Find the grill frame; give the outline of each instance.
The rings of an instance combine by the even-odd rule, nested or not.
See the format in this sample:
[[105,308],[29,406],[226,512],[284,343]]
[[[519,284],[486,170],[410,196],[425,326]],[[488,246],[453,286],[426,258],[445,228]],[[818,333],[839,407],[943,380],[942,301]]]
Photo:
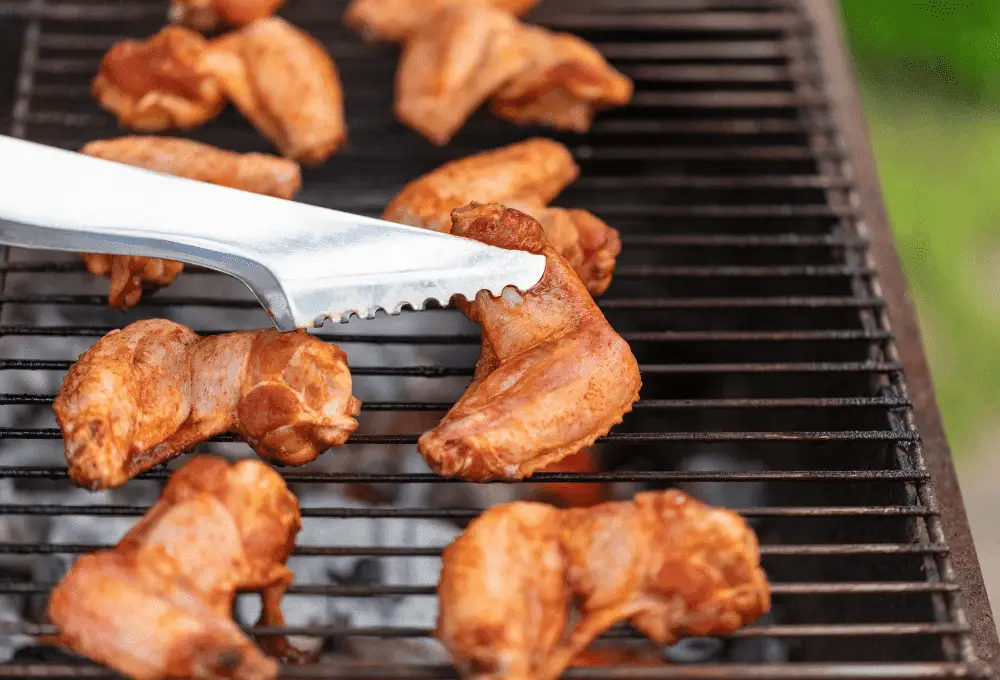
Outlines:
[[[736,238],[732,244],[752,248],[813,241],[818,245],[842,245],[854,262],[834,269],[853,278],[856,287],[851,295],[838,300],[825,296],[765,299],[758,297],[701,300],[665,298],[651,300],[605,299],[605,309],[748,308],[797,307],[805,310],[825,307],[856,309],[870,320],[859,339],[878,343],[890,355],[884,361],[789,364],[782,369],[789,372],[856,372],[885,375],[900,381],[900,366],[906,378],[902,393],[868,405],[900,410],[891,429],[880,431],[802,431],[793,433],[715,432],[619,432],[604,440],[623,442],[832,441],[871,441],[874,437],[909,447],[918,466],[911,470],[884,470],[810,471],[807,478],[839,480],[859,479],[913,482],[924,508],[908,512],[926,526],[929,536],[924,544],[847,545],[781,545],[764,548],[770,555],[821,554],[921,554],[940,571],[945,583],[904,583],[915,592],[922,586],[939,595],[951,623],[913,624],[938,633],[954,633],[959,661],[907,665],[900,663],[882,670],[884,677],[936,677],[979,676],[999,670],[997,637],[934,396],[913,307],[909,299],[878,188],[870,148],[834,3],[802,2],[809,26],[801,26],[785,18],[774,21],[787,29],[785,43],[795,67],[809,76],[797,79],[795,92],[757,95],[760,105],[795,103],[807,119],[803,126],[809,136],[806,158],[818,161],[820,168],[808,177],[826,191],[827,202],[823,210],[761,211],[768,218],[823,216],[839,220],[844,230],[836,235],[752,235]],[[799,664],[714,664],[643,669],[622,668],[569,671],[575,677],[699,677],[770,678],[811,676],[862,677],[872,672],[871,664],[811,664],[808,671]],[[34,74],[45,38],[41,28],[43,20],[71,16],[70,3],[53,3],[43,0],[0,3],[0,20],[11,15],[23,18],[26,26],[11,132],[22,137],[38,117],[30,108]],[[443,677],[451,674],[440,669],[396,666],[286,669],[287,677]],[[712,473],[675,471],[671,473],[622,472],[587,476],[552,474],[537,477],[544,480],[658,481],[713,480]],[[644,366],[644,374],[730,373],[775,370],[775,362]],[[779,398],[734,400],[726,406],[715,400],[662,400],[659,406],[646,399],[638,409],[785,408]],[[748,515],[772,514],[842,516],[906,514],[892,507],[824,508],[749,508]],[[88,667],[0,665],[0,677],[57,677],[64,673],[76,677],[103,677],[106,672]],[[654,244],[718,246],[727,237],[709,232],[703,236],[626,235],[625,248]],[[742,205],[738,212],[679,208],[660,209],[655,216],[742,219],[750,212]],[[659,26],[676,26],[690,20],[681,14],[713,3],[708,0],[674,0],[680,12],[661,16]],[[685,93],[644,93],[639,104],[682,106],[698,99]],[[779,470],[765,472],[725,473],[725,479],[785,481],[796,479],[793,471]],[[834,626],[768,626],[770,636],[823,634]],[[58,438],[57,432],[3,427],[0,432],[2,439],[30,438],[37,439]],[[0,468],[0,476],[53,478],[61,475],[49,468]],[[657,121],[651,128],[689,132],[711,128],[711,123]],[[678,340],[685,331],[625,331],[624,336],[644,342],[652,334],[659,340]],[[413,438],[406,435],[361,435],[352,440],[357,443],[411,443]],[[713,155],[682,150],[678,153],[647,154],[660,161],[702,160]],[[104,305],[100,296],[42,297],[36,301]],[[64,369],[66,363],[55,361],[18,364],[5,359],[3,368]],[[44,403],[44,395],[0,395],[0,404]],[[698,268],[664,265],[655,270],[660,276],[698,275]],[[46,329],[13,325],[0,327],[5,335],[38,335]],[[648,276],[654,267],[623,265],[619,278]],[[746,104],[743,94],[712,97],[712,103],[722,107]],[[894,623],[853,630],[854,634],[880,635],[904,624]],[[329,477],[291,471],[285,477],[305,483],[329,481]],[[734,8],[781,4],[780,0],[727,0]],[[782,160],[781,149],[754,148],[754,158]],[[13,296],[0,294],[0,306],[35,302],[31,296]],[[680,46],[662,43],[655,46],[696,53],[709,49],[695,44]],[[604,156],[642,156],[635,147],[619,147]],[[675,174],[665,184],[681,187],[692,183],[689,175]],[[724,332],[700,330],[702,341],[723,341]],[[353,367],[355,375],[388,374],[379,367]],[[20,267],[5,263],[0,273],[0,290],[5,290],[6,276]],[[833,397],[795,406],[825,408],[834,407]],[[750,186],[768,183],[759,175],[747,175],[737,179]],[[762,341],[777,341],[781,331],[758,331]],[[25,508],[20,513],[55,513],[65,508]],[[656,6],[656,0],[626,0],[631,7]],[[760,276],[780,276],[780,266],[758,269]],[[372,481],[369,475],[345,476],[337,481]],[[171,303],[169,291],[151,302],[157,306]],[[414,481],[412,474],[398,478],[380,476],[379,481]],[[18,553],[18,545],[0,545],[0,553]],[[94,510],[93,514],[111,515],[126,512],[122,509]],[[394,403],[383,402],[368,410],[393,410]],[[609,31],[617,25],[615,17],[601,17]],[[425,402],[421,410],[440,410],[441,403]],[[613,223],[615,214],[599,207],[595,210]],[[778,584],[777,591],[795,592],[795,584]],[[604,130],[614,130],[614,122],[626,128],[630,121],[609,121]],[[149,6],[135,7],[137,17],[148,16]],[[162,480],[166,474],[157,470],[144,477]],[[763,633],[753,627],[741,636],[754,637]],[[559,27],[573,29],[573,21],[564,19]],[[237,302],[233,307],[250,308],[256,303]],[[844,399],[839,406],[854,407],[860,404]],[[698,338],[699,331],[687,331],[686,339]],[[733,187],[732,178],[719,178],[720,183]],[[41,625],[32,632],[45,633],[51,630]],[[423,482],[448,483],[428,476]],[[40,546],[26,546],[23,550],[35,553]],[[845,591],[850,584],[839,584],[834,590]],[[463,337],[462,343],[476,342],[475,337]],[[97,332],[88,328],[80,333],[92,336]],[[823,271],[811,268],[812,275],[823,276]],[[782,172],[778,179],[787,181],[791,176]],[[11,507],[0,507],[0,512],[15,512]],[[74,329],[49,329],[54,334]],[[216,307],[218,300],[201,300]],[[441,373],[436,366],[425,373]],[[379,208],[378,200],[372,200],[372,209]],[[864,592],[861,587],[853,587],[852,593]],[[578,186],[589,181],[585,173]],[[787,266],[784,275],[795,275]],[[700,184],[712,184],[701,176]]]

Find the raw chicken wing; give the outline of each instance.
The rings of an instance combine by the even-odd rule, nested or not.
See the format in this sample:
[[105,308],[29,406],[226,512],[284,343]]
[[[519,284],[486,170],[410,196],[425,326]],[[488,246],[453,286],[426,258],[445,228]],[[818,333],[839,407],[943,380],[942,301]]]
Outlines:
[[222,23],[237,27],[245,25],[255,20],[271,16],[284,4],[285,0],[172,0],[169,15],[171,21],[199,31],[207,32],[212,30]]
[[125,40],[118,43],[103,57],[99,72],[92,84],[93,95],[103,107],[116,115],[120,124],[139,131],[160,131],[172,129],[188,129],[202,124],[218,115],[225,106],[224,95],[215,79],[201,71],[201,62],[208,44],[202,36],[179,26],[168,26],[147,41]]
[[360,31],[365,41],[401,42],[427,23],[441,9],[449,5],[481,3],[519,16],[527,14],[540,0],[353,0],[345,12],[344,17],[345,24],[352,29]]
[[452,233],[499,247],[545,255],[546,269],[540,282],[524,295],[509,288],[497,299],[482,291],[473,302],[462,305],[469,317],[482,324],[482,352],[471,386],[436,427],[421,436],[417,446],[432,469],[441,475],[477,481],[524,478],[591,444],[621,420],[638,398],[641,383],[638,365],[627,343],[613,330],[578,277],[544,237],[539,223],[525,214],[496,204],[473,204],[454,211]]
[[294,159],[305,165],[317,165],[327,159],[346,142],[342,86],[336,66],[322,44],[304,32],[280,18],[270,17],[255,21],[235,32],[213,41],[204,61],[204,69],[215,76],[226,95],[260,132],[272,142],[283,156]]
[[517,38],[519,25],[513,15],[477,4],[450,4],[433,16],[432,20],[408,39],[404,45],[396,77],[395,113],[398,119],[437,145],[447,144],[472,113],[496,91],[520,72],[528,61]]
[[[128,136],[121,138],[91,142],[80,149],[83,154],[159,172],[286,199],[292,198],[301,187],[301,172],[296,162],[268,155],[253,153],[239,154],[189,140],[161,137]],[[168,286],[183,269],[183,263],[162,259],[123,255],[81,254],[91,274],[110,277],[109,305],[124,309],[138,304],[144,288]]]
[[356,428],[360,402],[351,395],[352,381],[343,351],[301,331],[282,333],[269,329],[201,337],[184,326],[162,319],[143,320],[106,334],[71,367],[52,406],[64,437],[70,480],[91,490],[120,486],[139,473],[167,461],[215,435],[231,431],[246,441],[260,456],[277,464],[302,466],[330,447],[342,445]]
[[450,162],[410,183],[396,196],[383,213],[383,219],[444,232],[451,231],[451,211],[471,202],[497,202],[533,215],[542,225],[546,238],[576,271],[592,294],[602,294],[608,287],[621,246],[618,232],[587,211],[544,207],[579,175],[579,169],[568,149],[557,141],[535,138]]
[[[269,680],[277,677],[278,664],[253,645],[231,618],[236,591],[261,591],[263,607],[259,626],[284,626],[280,602],[293,577],[285,565],[301,525],[298,503],[279,475],[260,461],[246,460],[233,464],[214,457],[198,456],[171,476],[159,500],[116,547],[81,557],[52,592],[48,606],[49,619],[59,628],[57,639],[68,648],[138,680],[158,680],[162,678]],[[267,651],[295,659],[299,656],[284,639],[271,637],[259,640]]]
[[585,132],[589,130],[596,110],[623,106],[632,99],[633,83],[609,65],[598,51],[589,43],[572,35],[555,33],[539,27],[523,26],[520,33],[521,44],[529,57],[529,63],[510,81],[490,98],[493,114],[521,125],[537,124],[568,131]]
[[628,104],[633,94],[633,82],[610,66],[593,46],[579,38],[520,23],[512,14],[480,4],[448,3],[406,39],[396,78],[396,118],[440,146],[448,142],[480,104],[490,97],[495,114],[520,124],[543,124],[559,129],[581,132],[589,129],[596,110]]
[[658,645],[672,644],[684,635],[703,636],[729,634],[768,611],[771,593],[762,569],[757,538],[742,518],[727,510],[708,507],[675,490],[639,494],[632,502],[605,503],[590,508],[559,510],[540,503],[519,502],[490,509],[472,523],[443,553],[443,567],[439,587],[439,618],[436,635],[450,651],[461,677],[487,680],[555,680],[568,665],[589,665],[587,646],[618,621],[628,621]]

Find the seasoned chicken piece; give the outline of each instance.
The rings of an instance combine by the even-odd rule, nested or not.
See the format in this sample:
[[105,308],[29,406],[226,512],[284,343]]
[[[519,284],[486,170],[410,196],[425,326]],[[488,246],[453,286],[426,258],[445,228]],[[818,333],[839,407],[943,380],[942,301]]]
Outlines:
[[[81,149],[81,153],[102,159],[119,162],[153,171],[281,198],[291,199],[301,187],[301,173],[297,164],[289,160],[258,153],[239,154],[189,140],[161,137],[127,136],[121,138],[91,142]],[[91,275],[110,277],[109,305],[125,309],[137,305],[144,288],[168,286],[183,269],[183,263],[162,259],[123,255],[81,254]]]
[[756,536],[741,517],[727,510],[709,507],[674,490],[638,494],[632,502],[607,503],[588,508],[559,510],[538,503],[520,502],[493,508],[472,523],[443,553],[443,567],[439,587],[439,620],[436,635],[452,653],[460,676],[485,680],[554,680],[570,665],[586,665],[596,660],[586,651],[591,642],[617,622],[626,620],[659,645],[671,644],[684,635],[726,635],[769,611],[770,595]]
[[284,4],[285,0],[171,0],[169,15],[170,21],[199,31],[206,32],[213,30],[221,23],[239,27],[259,19],[271,16]]
[[336,66],[322,44],[301,30],[276,16],[255,21],[235,32],[213,41],[203,63],[205,70],[215,76],[226,95],[260,132],[272,142],[283,156],[294,159],[305,165],[317,165],[329,158],[346,140],[342,86]]
[[482,3],[519,16],[528,13],[540,0],[353,0],[346,10],[344,16],[345,25],[360,32],[366,41],[401,42],[427,23],[441,9],[449,5]]
[[115,114],[121,125],[140,131],[161,131],[171,129],[188,129],[202,124],[218,115],[226,105],[224,95],[215,79],[201,71],[201,62],[208,44],[202,36],[181,27],[167,26],[147,41],[124,40],[118,43],[103,57],[99,72],[92,84],[92,93],[102,107]]
[[404,45],[396,76],[395,113],[400,121],[423,135],[435,145],[445,145],[476,109],[490,96],[524,68],[528,59],[518,38],[519,25],[513,15],[477,4],[450,4],[433,16],[430,22],[411,36]]
[[482,352],[471,386],[436,427],[419,437],[418,448],[432,469],[441,475],[477,481],[524,478],[591,444],[621,420],[638,398],[641,383],[638,365],[627,343],[612,329],[579,278],[543,236],[540,225],[526,214],[494,204],[473,204],[454,211],[452,233],[495,246],[545,255],[547,263],[543,278],[524,295],[509,288],[497,299],[482,291],[473,302],[462,305],[471,319],[482,323]]
[[[587,507],[608,500],[608,485],[600,482],[571,482],[553,481],[534,484],[535,490],[529,499],[549,503],[561,508],[570,507]],[[540,470],[545,473],[570,473],[592,475],[600,471],[593,448],[585,448],[558,461]]]
[[568,149],[560,143],[542,138],[534,138],[449,162],[406,185],[383,212],[382,219],[448,233],[452,226],[451,212],[473,201],[484,203],[496,202],[514,206],[546,205],[579,176],[579,169]]
[[444,232],[451,231],[451,211],[473,201],[501,203],[533,215],[542,225],[546,238],[574,269],[594,296],[603,293],[608,287],[621,246],[619,233],[587,211],[544,207],[579,175],[579,169],[568,149],[558,142],[541,138],[528,140],[453,161],[409,183],[390,203],[382,215],[382,219]]
[[143,471],[170,460],[212,436],[231,431],[246,441],[260,456],[278,465],[303,465],[330,447],[342,445],[356,428],[360,402],[351,395],[352,383],[344,351],[302,331],[283,333],[270,329],[201,337],[182,325],[163,319],[141,320],[104,336],[71,367],[52,406],[64,438],[70,479],[76,484],[93,490],[119,486]]
[[[279,475],[260,461],[246,460],[231,465],[218,457],[198,456],[171,476],[159,500],[115,548],[82,556],[50,594],[48,616],[59,630],[57,639],[68,648],[138,680],[158,680],[162,678],[269,680],[277,677],[278,664],[253,645],[231,618],[236,591],[261,591],[263,609],[258,626],[283,626],[280,602],[293,577],[285,565],[301,525],[298,502]],[[299,655],[282,637],[260,640],[266,650],[296,659]]]
[[543,503],[518,502],[487,510],[442,552],[442,567],[438,587],[439,614],[435,635],[452,654],[455,668],[463,678],[534,680],[536,669],[556,647],[564,633],[569,614],[570,594],[566,583],[564,561],[559,550],[558,510]]
[[633,92],[633,82],[608,64],[600,53],[589,43],[572,35],[555,33],[539,27],[522,26],[519,36],[523,52],[528,55],[528,62],[513,79],[491,97],[491,109],[495,115],[521,125],[537,124],[568,131],[585,132],[589,130],[596,110],[623,106],[631,100]]

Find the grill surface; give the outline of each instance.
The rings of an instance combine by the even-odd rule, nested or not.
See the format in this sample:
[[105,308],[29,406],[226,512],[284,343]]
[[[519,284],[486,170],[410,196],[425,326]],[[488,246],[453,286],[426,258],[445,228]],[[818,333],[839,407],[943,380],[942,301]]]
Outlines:
[[[749,678],[873,677],[902,678],[985,677],[991,675],[996,639],[895,254],[881,213],[869,217],[880,205],[832,6],[779,0],[546,0],[533,16],[539,23],[585,36],[638,85],[633,105],[600,117],[589,135],[568,136],[515,128],[478,114],[448,148],[434,149],[391,119],[395,48],[365,45],[338,24],[344,2],[290,1],[284,16],[322,39],[339,63],[345,87],[352,145],[321,168],[305,172],[303,201],[375,215],[404,183],[448,160],[539,133],[567,142],[583,170],[556,204],[590,209],[621,230],[624,245],[613,285],[599,303],[612,324],[631,344],[642,366],[644,389],[635,411],[599,445],[604,473],[536,475],[535,480],[626,482],[652,489],[685,484],[703,498],[726,501],[755,522],[775,597],[774,617],[742,630],[707,664],[569,671],[574,677]],[[0,395],[0,477],[65,493],[69,488],[48,404],[69,361],[104,332],[138,318],[169,316],[207,333],[268,325],[266,315],[248,295],[217,274],[195,270],[124,317],[105,309],[105,283],[91,280],[73,258],[10,251],[0,266],[0,371],[11,391]],[[13,135],[68,148],[119,132],[87,95],[102,52],[122,37],[151,35],[164,23],[162,0],[22,0],[0,4],[0,123]],[[449,309],[419,314],[434,332],[402,328],[414,315],[322,329],[347,350],[365,407],[361,429],[347,446],[320,459],[364,457],[374,450],[402,451],[460,395],[477,354],[478,334]],[[466,507],[305,507],[303,515],[326,521],[328,544],[299,548],[297,555],[435,559],[441,548],[337,545],[345,523],[373,519],[466,521],[479,511]],[[371,473],[361,465],[334,470],[319,465],[283,473],[299,489],[343,489],[345,484],[462,485],[424,472]],[[149,505],[60,502],[0,504],[2,517],[137,517]],[[452,678],[445,666],[331,665],[285,669],[294,678]],[[0,666],[0,677],[105,677],[104,669],[33,649]],[[317,598],[429,598],[434,588],[423,585],[335,585],[298,582],[291,592]],[[269,150],[260,137],[231,111],[191,136],[237,151]],[[428,636],[427,629],[312,626],[289,631],[334,640]],[[0,555],[76,554],[103,546],[26,542],[5,534]],[[2,576],[0,596],[43,597],[52,583]],[[52,629],[39,619],[0,628],[5,636],[45,634]],[[396,382],[421,398],[379,400]],[[162,483],[162,469],[142,476]],[[903,365],[918,388],[908,391]]]

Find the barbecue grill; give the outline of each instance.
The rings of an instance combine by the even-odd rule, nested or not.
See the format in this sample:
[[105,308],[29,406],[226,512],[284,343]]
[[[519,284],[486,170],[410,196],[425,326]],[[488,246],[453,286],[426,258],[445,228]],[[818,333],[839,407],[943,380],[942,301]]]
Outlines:
[[[735,507],[758,531],[775,596],[772,615],[723,642],[697,640],[665,650],[665,666],[570,669],[571,677],[670,678],[900,678],[990,677],[998,667],[996,634],[936,405],[913,311],[887,224],[834,3],[801,0],[545,0],[530,19],[587,38],[638,85],[632,106],[600,116],[589,135],[568,135],[518,128],[479,114],[445,148],[434,148],[391,118],[396,47],[366,45],[339,24],[344,1],[290,0],[283,15],[326,43],[343,75],[351,145],[321,168],[306,171],[301,200],[374,216],[405,183],[448,160],[542,133],[569,145],[583,173],[555,204],[591,210],[622,231],[623,249],[613,285],[599,303],[612,324],[631,344],[644,373],[642,399],[623,424],[598,443],[600,472],[538,474],[531,482],[604,482],[625,490],[682,486],[706,501]],[[106,283],[89,277],[71,256],[9,250],[0,266],[0,492],[0,638],[12,654],[0,671],[7,678],[112,677],[103,669],[37,642],[52,630],[41,614],[48,589],[61,573],[50,566],[114,541],[85,539],[65,528],[127,526],[148,507],[168,472],[154,469],[120,491],[95,496],[70,488],[49,404],[70,361],[105,332],[139,318],[167,316],[207,333],[268,325],[267,317],[246,290],[220,274],[193,269],[125,315],[106,308]],[[358,435],[308,467],[281,471],[305,501],[303,516],[319,528],[297,549],[301,565],[326,558],[355,560],[349,578],[314,581],[315,569],[300,568],[290,596],[322,609],[343,599],[377,608],[416,602],[433,612],[433,580],[379,582],[385,564],[436,564],[442,543],[368,538],[354,528],[368,522],[430,522],[456,529],[491,502],[517,497],[531,484],[478,486],[437,478],[413,463],[415,439],[463,390],[478,352],[477,330],[452,309],[437,310],[328,327],[318,332],[345,347],[365,406]],[[121,134],[88,95],[101,55],[118,39],[151,35],[164,24],[164,0],[0,0],[0,130],[39,142],[74,149],[93,139]],[[383,652],[428,638],[430,626],[368,625],[328,618],[287,630],[322,642],[329,653],[319,665],[284,669],[288,678],[451,678],[455,672],[441,660],[420,663]],[[266,143],[231,110],[188,136],[238,151],[268,151]],[[363,639],[383,651],[365,658],[343,651]],[[207,447],[245,455],[247,447],[220,439]],[[636,635],[617,627],[607,636],[625,642]]]

